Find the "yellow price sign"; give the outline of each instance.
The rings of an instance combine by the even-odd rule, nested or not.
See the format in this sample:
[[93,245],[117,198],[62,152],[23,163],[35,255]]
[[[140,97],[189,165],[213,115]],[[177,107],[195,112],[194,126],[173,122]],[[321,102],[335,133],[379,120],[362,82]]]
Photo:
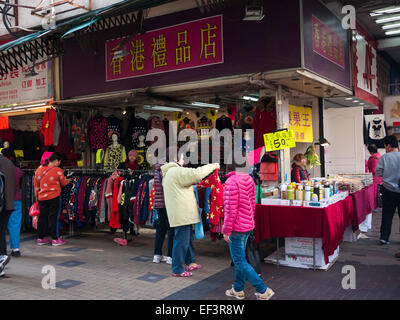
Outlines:
[[78,160],[77,162],[77,166],[79,167],[83,167],[83,161],[82,160]]
[[279,150],[296,147],[295,139],[294,134],[292,130],[284,130],[266,134],[264,134],[264,140],[266,151],[266,152]]
[[14,150],[15,156],[18,157],[19,157],[23,158],[24,156],[23,150]]

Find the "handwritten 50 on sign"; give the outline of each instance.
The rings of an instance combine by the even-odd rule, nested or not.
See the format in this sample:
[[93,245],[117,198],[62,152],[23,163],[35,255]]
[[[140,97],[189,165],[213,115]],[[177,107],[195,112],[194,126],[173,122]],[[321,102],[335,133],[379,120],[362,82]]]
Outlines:
[[296,145],[293,131],[291,130],[279,131],[271,133],[265,134],[264,135],[264,140],[266,151],[266,152],[279,150],[296,147]]

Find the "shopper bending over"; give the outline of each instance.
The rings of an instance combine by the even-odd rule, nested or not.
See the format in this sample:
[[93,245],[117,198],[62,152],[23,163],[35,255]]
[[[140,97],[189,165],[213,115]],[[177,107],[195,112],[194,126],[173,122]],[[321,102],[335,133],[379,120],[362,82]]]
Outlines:
[[389,239],[391,232],[392,223],[393,217],[397,209],[400,218],[400,158],[398,141],[396,136],[392,135],[384,137],[384,142],[386,153],[379,160],[376,169],[376,174],[378,177],[382,177],[382,185],[381,189],[382,197],[382,216],[380,240],[380,244],[390,244]]
[[247,279],[255,287],[257,300],[268,300],[275,294],[272,290],[266,286],[251,265],[247,262],[245,253],[246,245],[250,232],[255,228],[254,215],[255,210],[256,190],[255,184],[251,176],[246,173],[236,172],[234,164],[227,167],[227,171],[232,171],[227,174],[228,179],[225,183],[224,192],[224,223],[223,228],[224,240],[229,243],[230,252],[235,268],[235,280],[232,288],[226,291],[226,295],[240,299],[245,299],[244,288]]
[[296,154],[293,160],[291,176],[291,180],[292,182],[301,183],[302,181],[309,180],[309,173],[307,169],[306,162],[306,157],[302,154]]
[[15,160],[13,153],[9,148],[5,148],[0,152],[13,163],[15,167],[16,187],[16,191],[14,205],[14,210],[11,214],[8,223],[8,229],[10,237],[10,242],[11,256],[20,257],[20,235],[22,215],[21,203],[22,199],[21,192],[21,179],[23,174],[21,169],[15,166]]
[[[193,186],[201,182],[207,176],[215,170],[219,168],[219,164],[209,164],[195,169],[183,167],[184,161],[183,154],[180,152],[174,162],[170,162],[162,166],[161,169],[163,175],[163,179],[162,183],[164,190],[165,203],[170,227],[174,227],[174,235],[172,255],[172,276],[181,277],[188,277],[192,276],[191,271],[201,268],[201,266],[195,263],[194,259],[193,242],[193,231],[192,226],[200,221],[200,215]],[[183,263],[187,265],[187,271],[184,270]]]
[[65,186],[70,183],[70,180],[65,178],[63,171],[59,168],[62,159],[61,155],[57,153],[53,153],[46,161],[45,165],[41,166],[36,170],[34,182],[36,199],[38,199],[40,212],[38,223],[38,237],[37,244],[40,245],[48,244],[49,240],[45,239],[48,226],[48,219],[50,219],[50,223],[52,240],[52,245],[57,246],[64,245],[66,242],[57,236],[57,231],[58,215],[60,203],[61,186]]

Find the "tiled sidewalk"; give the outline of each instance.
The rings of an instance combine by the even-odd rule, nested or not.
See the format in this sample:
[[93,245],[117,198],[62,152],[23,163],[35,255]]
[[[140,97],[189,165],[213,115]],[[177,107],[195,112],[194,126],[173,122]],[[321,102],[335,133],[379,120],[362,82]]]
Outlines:
[[[122,299],[212,300],[231,299],[224,295],[224,291],[232,285],[234,270],[230,265],[229,249],[224,241],[211,242],[208,235],[201,241],[195,241],[196,261],[204,266],[195,272],[192,278],[171,278],[171,267],[165,263],[157,264],[152,263],[154,236],[154,230],[142,229],[140,235],[133,238],[126,248],[119,246],[112,241],[115,235],[97,233],[86,233],[81,237],[67,239],[67,245],[59,247],[43,246],[39,247],[34,243],[35,235],[24,233],[21,245],[22,254],[21,258],[13,258],[7,267],[5,278],[0,279],[0,299],[72,299],[76,300],[103,299],[107,300]],[[373,229],[368,233],[369,239],[361,239],[353,243],[341,243],[339,260],[327,271],[298,269],[262,263],[263,279],[276,293],[273,299],[305,300],[356,299],[400,299],[400,260],[393,257],[394,253],[400,250],[400,240],[398,215],[394,219],[390,246],[382,246],[378,244],[380,221],[380,213],[375,213],[373,221]],[[341,282],[344,276],[341,269],[345,265],[353,265],[356,270],[356,290],[342,290]],[[54,266],[56,271],[56,290],[42,288],[42,280],[45,275],[40,272],[45,265]],[[254,290],[248,282],[245,290],[247,299],[255,299]]]

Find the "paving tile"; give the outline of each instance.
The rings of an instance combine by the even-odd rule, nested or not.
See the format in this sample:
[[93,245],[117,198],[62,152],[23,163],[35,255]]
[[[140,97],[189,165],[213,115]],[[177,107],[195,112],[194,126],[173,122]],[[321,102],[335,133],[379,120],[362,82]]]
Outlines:
[[77,252],[82,250],[86,250],[86,248],[72,247],[71,248],[67,248],[63,249],[64,251]]
[[152,261],[152,258],[148,256],[138,256],[136,257],[131,259],[129,259],[133,261],[146,262]]
[[86,262],[71,260],[69,261],[68,261],[58,264],[60,266],[66,267],[70,268],[78,266],[86,263]]
[[86,282],[79,281],[68,279],[61,281],[56,283],[56,288],[68,289],[85,283]]

